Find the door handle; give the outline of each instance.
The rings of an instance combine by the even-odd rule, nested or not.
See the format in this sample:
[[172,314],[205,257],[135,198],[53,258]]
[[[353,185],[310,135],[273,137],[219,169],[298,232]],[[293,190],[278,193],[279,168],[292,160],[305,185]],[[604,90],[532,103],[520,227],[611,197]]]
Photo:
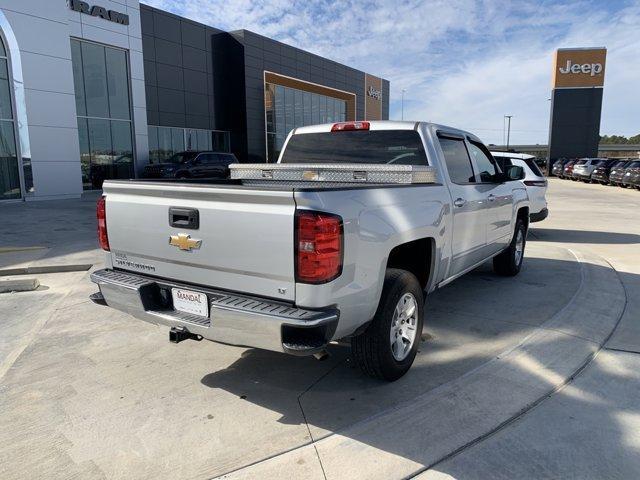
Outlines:
[[462,207],[466,204],[466,200],[462,198],[457,198],[454,202],[454,206],[457,207]]
[[489,194],[488,199],[491,202],[493,202],[495,199],[496,198],[494,194]]

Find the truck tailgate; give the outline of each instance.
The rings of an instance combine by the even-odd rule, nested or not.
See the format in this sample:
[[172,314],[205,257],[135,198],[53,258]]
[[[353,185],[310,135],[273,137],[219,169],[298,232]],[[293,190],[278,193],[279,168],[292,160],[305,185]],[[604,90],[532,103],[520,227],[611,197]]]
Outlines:
[[[109,181],[102,187],[106,196],[107,228],[113,266],[117,268],[187,283],[293,301],[295,294],[293,237],[295,205],[292,191],[262,190],[243,187],[228,187],[172,183],[125,182]],[[200,226],[196,229],[176,228],[169,225],[169,210],[172,206],[198,210]],[[179,234],[190,235],[191,240],[200,241],[199,247],[186,250],[170,244],[170,238]]]

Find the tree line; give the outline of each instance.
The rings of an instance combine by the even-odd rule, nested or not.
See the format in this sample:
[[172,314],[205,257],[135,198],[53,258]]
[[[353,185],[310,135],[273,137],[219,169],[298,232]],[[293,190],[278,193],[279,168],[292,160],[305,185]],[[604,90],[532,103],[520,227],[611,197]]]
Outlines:
[[617,135],[613,135],[609,136],[609,135],[600,136],[600,144],[640,144],[640,134],[636,134],[638,135],[628,137]]

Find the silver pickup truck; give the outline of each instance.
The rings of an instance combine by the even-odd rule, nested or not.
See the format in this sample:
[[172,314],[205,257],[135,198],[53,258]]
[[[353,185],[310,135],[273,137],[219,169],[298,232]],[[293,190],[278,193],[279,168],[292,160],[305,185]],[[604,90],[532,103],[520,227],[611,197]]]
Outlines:
[[528,225],[529,205],[521,167],[513,166],[503,173],[479,138],[467,132],[431,123],[375,121],[342,123],[296,128],[287,137],[277,164],[232,164],[232,179],[207,182],[107,181],[97,209],[99,241],[106,253],[105,268],[90,275],[100,289],[91,299],[152,323],[170,326],[170,340],[202,339],[299,355],[319,354],[331,341],[350,340],[353,357],[366,374],[391,381],[401,377],[413,363],[422,333],[424,296],[492,258],[496,274],[515,275],[521,269]]

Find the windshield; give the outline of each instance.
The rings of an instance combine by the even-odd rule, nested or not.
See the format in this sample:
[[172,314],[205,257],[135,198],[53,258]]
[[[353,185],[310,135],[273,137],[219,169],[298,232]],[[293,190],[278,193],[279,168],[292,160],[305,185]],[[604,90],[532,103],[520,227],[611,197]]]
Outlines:
[[194,158],[196,154],[196,152],[181,152],[175,154],[169,158],[164,162],[169,163],[179,164],[184,163]]
[[421,139],[417,131],[410,130],[387,130],[383,131],[350,131],[315,133],[293,135],[287,144],[280,163],[357,163],[407,165],[428,165],[426,156]]

